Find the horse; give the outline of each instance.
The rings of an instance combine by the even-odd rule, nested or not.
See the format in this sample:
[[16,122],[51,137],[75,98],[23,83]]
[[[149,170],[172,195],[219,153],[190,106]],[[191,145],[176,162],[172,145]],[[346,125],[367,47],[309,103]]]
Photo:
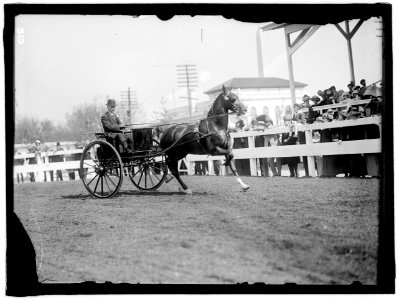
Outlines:
[[[192,194],[192,192],[181,179],[178,170],[178,161],[189,154],[208,155],[216,156],[217,155],[224,155],[226,160],[224,165],[229,166],[242,190],[245,191],[249,189],[249,186],[242,182],[238,174],[233,160],[232,145],[230,137],[228,133],[228,115],[230,111],[239,115],[245,114],[246,108],[240,101],[237,95],[228,90],[223,86],[222,92],[218,96],[213,103],[209,111],[206,119],[202,119],[196,124],[187,124],[173,125],[165,129],[160,138],[160,146],[165,152],[167,165],[173,176],[177,179],[181,186],[180,190],[187,194]],[[174,177],[169,176],[165,181],[168,182]]]

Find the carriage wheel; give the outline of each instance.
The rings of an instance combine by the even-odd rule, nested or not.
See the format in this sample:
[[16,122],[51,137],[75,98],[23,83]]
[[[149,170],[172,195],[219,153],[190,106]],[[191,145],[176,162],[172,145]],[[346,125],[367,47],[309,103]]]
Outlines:
[[159,143],[155,140],[153,140],[153,146],[152,153],[147,157],[133,161],[131,168],[129,170],[129,176],[132,182],[138,189],[143,190],[155,190],[161,186],[166,177],[167,173],[166,157],[165,154],[161,154],[157,155],[160,150]]
[[89,192],[96,197],[101,198],[109,198],[116,194],[119,190],[123,181],[123,168],[122,161],[119,154],[111,144],[105,141],[94,141],[87,145],[82,154],[80,162],[80,174],[84,185]]

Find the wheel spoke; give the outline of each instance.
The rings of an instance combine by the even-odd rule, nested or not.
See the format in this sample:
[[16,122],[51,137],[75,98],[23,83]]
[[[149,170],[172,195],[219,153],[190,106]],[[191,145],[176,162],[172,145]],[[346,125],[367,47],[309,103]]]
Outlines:
[[99,181],[100,181],[101,177],[99,176],[94,190],[94,193],[96,193]]
[[95,171],[91,171],[91,172],[82,173],[82,177],[89,174],[93,173],[97,173]]
[[134,174],[133,175],[132,177],[134,177],[142,170],[144,166],[140,166],[139,170]]
[[93,177],[91,181],[86,185],[89,186],[94,179],[99,175],[97,173],[96,176]]
[[103,186],[103,176],[101,176],[101,195],[104,195]]
[[109,194],[111,194],[111,190],[108,184],[107,178],[105,174],[104,179],[109,192]]
[[97,166],[98,168],[99,165],[94,162],[95,164],[96,165],[92,165],[88,163],[85,161],[84,160],[83,164],[91,167],[94,168]]
[[110,159],[106,160],[106,161],[103,166],[105,168],[115,157],[116,159],[116,155],[112,156]]
[[164,172],[164,168],[160,169],[162,168],[156,167],[154,164],[151,168],[159,170],[160,172]]
[[147,180],[148,168],[147,168],[144,170],[145,174],[145,187],[147,190]]
[[[160,180],[159,178],[154,171],[152,171],[153,175],[158,179],[159,182]],[[154,167],[150,166],[151,170],[154,170],[152,168]]]
[[138,183],[139,186],[144,172],[145,171],[144,169],[141,173]]
[[110,175],[106,174],[105,175],[114,186],[116,189],[117,186],[109,176]]

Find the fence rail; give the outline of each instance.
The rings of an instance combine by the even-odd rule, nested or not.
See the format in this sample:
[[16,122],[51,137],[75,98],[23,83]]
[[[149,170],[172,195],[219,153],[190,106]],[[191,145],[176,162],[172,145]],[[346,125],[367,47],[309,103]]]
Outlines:
[[[308,156],[309,176],[316,176],[316,171],[314,167],[315,157],[329,155],[358,154],[368,154],[381,153],[381,138],[338,142],[318,143],[313,143],[312,131],[326,129],[370,125],[378,125],[381,137],[381,129],[382,117],[372,117],[362,118],[355,120],[336,121],[325,123],[316,123],[296,126],[296,131],[301,131],[305,132],[306,144],[287,146],[282,147],[278,146],[267,146],[268,142],[273,136],[291,131],[286,127],[273,128],[262,131],[250,131],[231,133],[231,138],[248,138],[248,148],[238,149],[234,149],[233,153],[236,159],[250,159],[251,176],[257,176],[257,168],[256,161],[258,158]],[[42,164],[28,164],[28,160],[36,155],[32,153],[15,155],[14,160],[21,159],[25,160],[24,165],[14,165],[14,179],[19,174],[25,174],[31,172],[46,172],[60,170],[68,170],[79,169],[79,160],[66,161],[68,155],[82,153],[82,149],[64,150],[55,152],[51,151],[43,153],[44,161]],[[224,156],[191,155],[187,155],[186,159],[181,160],[185,162],[187,169],[180,168],[180,171],[185,172],[192,176],[194,170],[193,165],[195,161],[208,161],[209,170],[213,170],[213,160],[225,160]],[[265,147],[255,147],[255,136],[265,136]],[[54,155],[63,156],[63,162],[49,162],[49,158]]]

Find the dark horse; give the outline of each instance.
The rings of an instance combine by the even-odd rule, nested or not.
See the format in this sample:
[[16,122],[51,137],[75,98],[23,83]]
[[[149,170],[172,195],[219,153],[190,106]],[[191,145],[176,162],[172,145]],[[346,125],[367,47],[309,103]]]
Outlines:
[[238,182],[243,190],[247,190],[249,186],[243,183],[237,173],[233,159],[232,146],[227,130],[228,126],[228,111],[239,114],[245,114],[246,109],[239,100],[237,96],[223,87],[223,91],[214,101],[206,119],[200,120],[198,124],[178,125],[174,125],[167,128],[162,135],[160,141],[160,145],[162,149],[168,149],[166,152],[166,161],[169,169],[174,176],[179,182],[185,193],[192,194],[192,192],[180,178],[178,170],[178,161],[183,158],[188,154],[209,155],[225,155],[226,159],[225,166],[229,165]]

